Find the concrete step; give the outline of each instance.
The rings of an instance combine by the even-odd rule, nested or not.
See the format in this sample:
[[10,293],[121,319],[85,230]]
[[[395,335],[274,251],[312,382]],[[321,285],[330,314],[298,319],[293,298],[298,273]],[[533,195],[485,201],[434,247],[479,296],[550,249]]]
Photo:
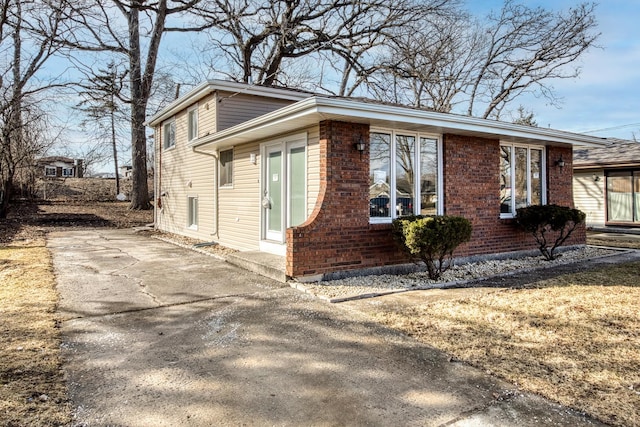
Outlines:
[[245,252],[237,252],[231,255],[227,256],[226,261],[231,264],[275,280],[283,283],[287,283],[287,277],[285,271],[286,262],[285,257],[268,253],[257,251],[247,251]]

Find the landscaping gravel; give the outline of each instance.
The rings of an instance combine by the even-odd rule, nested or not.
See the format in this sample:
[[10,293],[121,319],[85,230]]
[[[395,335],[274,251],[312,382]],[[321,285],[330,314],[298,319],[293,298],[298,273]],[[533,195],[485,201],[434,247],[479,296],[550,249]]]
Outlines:
[[598,258],[620,253],[619,251],[597,247],[587,247],[565,251],[556,260],[546,261],[541,255],[514,259],[490,260],[479,262],[456,265],[444,273],[439,280],[430,280],[426,271],[422,271],[403,275],[390,275],[390,274],[353,277],[337,280],[300,284],[294,284],[297,288],[331,302],[338,302],[352,299],[370,297],[393,293],[424,289],[432,289],[463,286],[465,284],[492,277],[526,271],[546,268]]

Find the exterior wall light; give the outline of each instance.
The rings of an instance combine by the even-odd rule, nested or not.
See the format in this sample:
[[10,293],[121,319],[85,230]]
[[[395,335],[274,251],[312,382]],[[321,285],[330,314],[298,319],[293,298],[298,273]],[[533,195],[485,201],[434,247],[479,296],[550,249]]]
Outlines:
[[355,150],[359,152],[360,153],[360,157],[362,158],[362,154],[365,150],[366,146],[366,144],[363,139],[361,135],[359,135],[354,145]]
[[556,165],[561,168],[564,168],[565,164],[565,162],[561,156],[556,162]]

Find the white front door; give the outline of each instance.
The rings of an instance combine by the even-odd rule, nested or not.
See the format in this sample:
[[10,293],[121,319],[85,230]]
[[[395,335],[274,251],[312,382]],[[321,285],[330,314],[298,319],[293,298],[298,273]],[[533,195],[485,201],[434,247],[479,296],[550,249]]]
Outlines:
[[305,221],[307,217],[306,170],[306,135],[302,137],[296,137],[263,146],[262,207],[262,213],[263,240],[277,244],[283,244],[285,240],[285,232],[287,227],[298,225]]

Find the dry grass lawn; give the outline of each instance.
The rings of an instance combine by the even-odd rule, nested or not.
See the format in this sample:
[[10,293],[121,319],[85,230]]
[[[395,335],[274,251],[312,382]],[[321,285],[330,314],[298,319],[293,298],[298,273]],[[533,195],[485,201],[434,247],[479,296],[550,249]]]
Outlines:
[[0,330],[2,334],[2,344],[0,348],[0,426],[60,426],[71,421],[69,404],[61,366],[59,346],[60,340],[55,314],[57,297],[50,255],[45,247],[43,238],[28,243],[0,247]]
[[0,426],[59,426],[71,423],[71,411],[61,365],[59,349],[60,338],[55,312],[58,299],[50,255],[45,246],[45,239],[48,231],[82,227],[129,227],[146,224],[153,221],[153,211],[130,211],[127,203],[74,201],[57,201],[40,203],[26,202],[15,205],[6,220],[0,220],[0,330],[2,338],[0,342]]
[[530,288],[493,290],[475,296],[423,304],[403,309],[389,308],[378,314],[378,319],[426,343],[449,352],[456,358],[493,373],[528,390],[587,413],[607,423],[624,426],[640,426],[640,263],[628,263],[590,272],[567,275],[533,284]]

